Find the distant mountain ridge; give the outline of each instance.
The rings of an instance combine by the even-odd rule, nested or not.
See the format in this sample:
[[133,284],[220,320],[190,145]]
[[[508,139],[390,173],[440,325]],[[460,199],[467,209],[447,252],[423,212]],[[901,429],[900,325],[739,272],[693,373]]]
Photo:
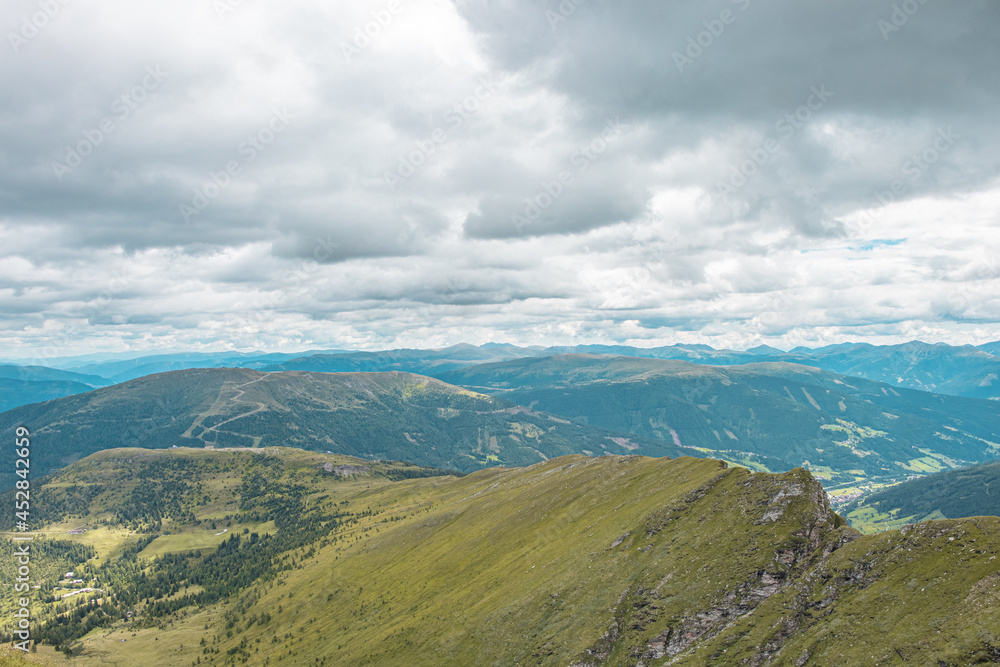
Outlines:
[[1000,341],[974,347],[924,343],[912,341],[906,344],[879,346],[862,343],[848,343],[816,348],[797,347],[787,352],[763,344],[745,351],[715,349],[707,345],[685,344],[647,348],[621,345],[537,346],[522,347],[506,344],[458,345],[437,349],[400,349],[380,351],[321,350],[302,353],[239,353],[229,352],[151,355],[127,359],[100,361],[86,359],[54,360],[52,364],[66,370],[102,378],[105,383],[121,382],[155,373],[194,368],[219,367],[250,368],[269,371],[296,370],[319,372],[376,372],[394,370],[436,376],[477,364],[562,354],[583,353],[678,360],[711,365],[737,365],[767,361],[796,363],[903,387],[950,395],[1000,400]]
[[482,347],[461,344],[435,350],[404,349],[375,352],[357,352],[333,354],[318,354],[290,359],[283,362],[263,367],[264,371],[277,371],[296,370],[318,372],[378,372],[395,370],[433,376],[477,364],[497,362],[529,356],[533,356],[542,350],[499,345]]
[[[397,460],[466,472],[493,465],[522,466],[566,454],[640,451],[650,456],[674,456],[684,453],[699,454],[653,438],[633,436],[575,423],[423,376],[400,372],[331,374],[294,371],[265,373],[248,369],[223,368],[176,371],[148,376],[84,394],[26,406],[0,413],[0,432],[11,436],[15,426],[28,426],[37,443],[46,443],[33,451],[32,472],[40,475],[98,451],[118,447],[168,448],[173,446],[250,447],[288,446],[373,459]],[[9,447],[3,451],[7,460],[14,455]]]
[[102,377],[37,366],[0,365],[0,412],[21,406],[85,392],[113,383]]
[[705,345],[679,345],[651,348],[611,345],[592,345],[521,348],[513,346],[454,346],[440,350],[403,350],[314,355],[295,358],[263,368],[269,370],[350,371],[402,370],[438,377],[466,366],[516,359],[582,353],[676,360],[709,365],[740,365],[759,362],[784,362],[800,364],[907,388],[949,395],[1000,400],[1000,359],[992,354],[1000,348],[1000,342],[979,347],[913,342],[897,345],[843,344],[814,349],[800,347],[786,352],[767,346],[759,346],[746,351],[717,350]]
[[442,375],[443,380],[584,423],[634,435],[663,439],[753,468],[775,471],[805,466],[836,483],[877,478],[900,478],[1000,457],[1000,413],[993,402],[931,394],[831,373],[808,366],[769,361],[739,366],[711,366],[676,360],[571,354],[478,365]]

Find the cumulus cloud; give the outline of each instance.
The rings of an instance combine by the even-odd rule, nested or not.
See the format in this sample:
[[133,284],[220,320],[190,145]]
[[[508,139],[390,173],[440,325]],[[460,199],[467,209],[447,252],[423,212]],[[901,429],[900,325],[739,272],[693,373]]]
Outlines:
[[407,0],[278,5],[182,0],[169,6],[114,0],[96,5],[15,0],[0,8],[5,41],[0,60],[0,167],[0,335],[8,356],[38,356],[40,350],[374,347],[472,342],[567,343],[575,341],[792,345],[921,337],[968,343],[1000,338],[997,202],[1000,195],[999,44],[1000,6],[986,0],[944,5],[920,0],[822,3],[722,0],[673,2]]

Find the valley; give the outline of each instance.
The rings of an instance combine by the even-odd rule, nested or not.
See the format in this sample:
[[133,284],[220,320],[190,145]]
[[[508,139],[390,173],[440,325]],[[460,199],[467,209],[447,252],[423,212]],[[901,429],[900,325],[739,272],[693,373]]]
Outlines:
[[447,381],[587,424],[638,436],[657,438],[753,469],[777,472],[803,466],[823,480],[834,500],[916,476],[997,458],[1000,453],[1000,416],[993,402],[932,394],[830,373],[813,367],[783,363],[758,363],[739,366],[711,366],[674,360],[573,354],[483,364],[441,375]]
[[[226,368],[183,369],[150,375],[0,412],[0,432],[32,423],[32,615],[37,649],[26,658],[33,664],[204,665],[567,665],[863,664],[895,660],[962,664],[1000,657],[999,612],[1000,517],[991,500],[1000,445],[1000,418],[991,401],[927,393],[781,361],[717,366],[680,360],[576,353],[526,356],[468,346],[427,360],[436,378],[398,370],[380,372]],[[32,369],[23,382],[71,382],[65,376]],[[13,518],[0,521],[2,548],[14,549]],[[0,619],[13,619],[15,597],[8,591],[0,605]],[[420,350],[397,356],[401,367],[423,358]],[[0,581],[14,581],[13,563],[3,562]],[[15,504],[11,488],[0,502]]]

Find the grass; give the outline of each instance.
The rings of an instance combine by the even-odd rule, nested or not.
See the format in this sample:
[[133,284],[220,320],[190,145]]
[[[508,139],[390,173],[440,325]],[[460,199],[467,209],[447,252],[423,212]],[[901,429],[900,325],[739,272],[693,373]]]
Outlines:
[[[152,665],[185,665],[197,659],[196,654],[201,640],[206,634],[206,624],[210,631],[222,625],[218,608],[193,614],[166,625],[163,630],[156,626],[142,629],[123,628],[93,632],[86,640],[86,654],[69,658],[47,646],[39,646],[37,654],[40,664],[72,666],[81,665],[117,665],[121,667],[146,667]],[[34,661],[33,655],[28,658]]]
[[[745,618],[696,652],[695,658],[683,664],[712,664],[710,656],[725,646],[727,663],[736,665],[753,655],[752,647],[765,645],[789,626],[770,622],[798,613],[796,633],[783,647],[777,664],[854,665],[903,664],[994,664],[1000,650],[1000,618],[995,611],[1000,604],[1000,580],[994,564],[1000,551],[997,519],[981,519],[929,522],[860,539],[836,551],[808,584],[797,589],[791,587],[769,599],[753,618]],[[838,588],[826,582],[845,582]],[[857,578],[862,584],[847,583]]]
[[276,531],[273,521],[260,523],[236,524],[229,528],[220,527],[216,530],[200,528],[186,528],[180,532],[161,535],[139,553],[139,558],[150,559],[166,554],[183,553],[198,550],[205,552],[213,550],[235,532],[241,533],[245,530],[260,533],[272,533]]
[[[338,542],[294,552],[296,566],[222,604],[187,610],[144,630],[122,625],[93,632],[83,640],[84,654],[61,664],[176,665],[345,665],[611,665],[662,665],[674,654],[657,656],[658,646],[677,646],[677,665],[745,664],[776,654],[774,664],[793,664],[808,653],[819,664],[873,664],[898,647],[912,664],[930,664],[929,657],[962,664],[986,650],[1000,633],[1000,592],[995,585],[996,555],[1000,553],[1000,520],[937,521],[863,538],[829,510],[820,484],[805,470],[763,475],[702,458],[656,459],[637,456],[564,457],[519,469],[490,468],[461,477],[430,477],[393,482],[368,475],[345,480],[318,473],[319,455],[281,449],[287,479],[306,486],[310,499],[366,516],[343,530]],[[189,549],[206,534],[184,531],[159,537],[144,556]],[[103,475],[122,458],[110,456],[75,467],[77,474]],[[205,477],[217,489],[234,489],[239,468]],[[158,453],[163,457],[237,457],[239,453]]]

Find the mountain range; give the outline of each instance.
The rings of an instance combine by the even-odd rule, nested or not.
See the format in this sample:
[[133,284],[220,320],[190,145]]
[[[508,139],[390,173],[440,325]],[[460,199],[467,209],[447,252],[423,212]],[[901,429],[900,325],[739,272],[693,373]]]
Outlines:
[[523,359],[471,367],[441,375],[447,381],[593,426],[697,448],[709,455],[760,470],[783,471],[803,465],[836,484],[930,472],[1000,457],[1000,413],[993,402],[932,394],[835,374],[807,366],[769,362],[732,366],[714,366],[671,360],[574,354]]
[[[374,459],[399,460],[468,472],[489,465],[520,466],[571,453],[625,453],[638,449],[652,456],[675,456],[686,451],[668,441],[639,436],[633,437],[546,414],[496,398],[409,373],[315,373],[295,371],[265,373],[253,370],[220,368],[177,371],[152,375],[86,393],[21,407],[0,413],[0,431],[12,438],[15,427],[25,425],[39,444],[32,457],[32,473],[42,475],[100,450],[119,447],[167,448],[176,446],[245,447],[289,446]],[[13,472],[13,450],[7,448],[4,455]]]
[[898,345],[843,344],[813,349],[800,347],[787,352],[763,345],[746,351],[718,350],[702,345],[680,345],[652,348],[641,348],[626,346],[586,345],[568,347],[526,348],[504,345],[478,347],[463,345],[437,350],[406,350],[341,354],[322,354],[297,357],[263,369],[272,370],[351,371],[400,370],[441,377],[446,373],[475,364],[492,363],[519,358],[541,357],[565,354],[590,354],[671,359],[711,365],[738,365],[763,362],[785,362],[811,366],[838,373],[886,383],[895,386],[949,395],[1000,400],[1000,358],[994,356],[999,344],[989,344],[979,347],[914,342]]
[[858,487],[897,482],[916,475],[992,460],[1000,456],[1000,417],[992,401],[937,395],[844,376],[801,365],[767,362],[737,366],[713,366],[673,360],[573,354],[524,358],[480,364],[438,374],[447,381],[404,372],[342,373],[215,368],[168,372],[0,413],[0,434],[26,424],[45,446],[33,458],[34,471],[42,475],[97,451],[117,447],[251,447],[289,446],[379,460],[399,460],[467,473],[487,466],[522,466],[565,454],[637,453],[652,456],[692,455],[718,458],[759,471],[779,472],[802,466],[824,479],[831,491],[851,498]]
[[[977,346],[953,346],[912,341],[906,344],[882,346],[850,343],[816,348],[799,347],[787,352],[763,345],[744,351],[718,350],[705,345],[677,345],[649,348],[619,345],[539,346],[522,347],[506,344],[487,344],[480,346],[461,344],[439,349],[402,349],[372,352],[324,350],[296,353],[231,352],[162,354],[121,358],[96,355],[50,359],[45,363],[51,368],[90,376],[93,380],[82,383],[94,387],[126,381],[155,373],[196,368],[233,367],[272,371],[299,370],[318,372],[377,372],[394,370],[434,376],[474,365],[526,358],[578,353],[670,359],[713,365],[737,365],[759,362],[781,362],[796,363],[903,387],[950,395],[1000,400],[1000,341]],[[23,401],[15,392],[0,387],[0,404],[18,405],[36,401]],[[64,396],[78,392],[66,387]]]

